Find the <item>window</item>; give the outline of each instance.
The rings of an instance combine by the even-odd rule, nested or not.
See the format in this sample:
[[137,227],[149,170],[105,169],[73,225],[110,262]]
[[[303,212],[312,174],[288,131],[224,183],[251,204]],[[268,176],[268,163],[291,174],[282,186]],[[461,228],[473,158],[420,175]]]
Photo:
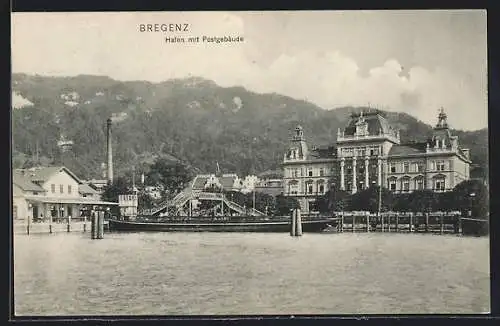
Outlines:
[[33,195],[38,195],[40,193],[36,191],[35,192],[34,190]]
[[324,185],[320,185],[319,187],[319,191],[322,195],[324,192]]
[[349,167],[347,169],[347,174],[352,174],[352,169],[353,168]]
[[403,192],[409,192],[410,188],[410,180],[406,178],[402,180],[402,188]]
[[440,179],[435,179],[434,182],[435,183],[434,186],[435,191],[444,191],[445,189],[445,179],[443,178],[438,178]]
[[71,185],[68,185],[68,194],[71,194],[72,193],[72,189]]
[[396,165],[393,163],[391,163],[390,166],[390,172],[392,173],[396,173]]
[[319,173],[320,176],[324,176],[324,169],[322,168],[320,168]]
[[433,171],[434,169],[435,171],[436,165],[434,161],[431,161],[431,167],[429,168]]
[[60,185],[59,189],[61,194],[62,192],[63,194],[63,185]]
[[404,173],[408,173],[409,171],[409,164],[410,163],[406,162],[403,164],[404,172]]
[[419,190],[423,190],[424,188],[423,178],[419,178],[415,180],[415,189]]
[[293,175],[291,176],[295,177],[298,177],[298,170],[297,169],[293,169]]
[[309,184],[308,187],[308,193],[311,194],[313,193],[313,188],[312,184]]
[[421,163],[417,163],[416,173],[417,172],[423,172],[424,170],[424,165]]
[[445,169],[445,162],[443,161],[438,161],[437,164],[437,171],[444,171]]
[[55,184],[51,184],[51,192],[54,193],[55,193]]
[[313,176],[313,172],[312,169],[309,169],[308,172],[308,176],[311,177]]
[[389,179],[389,188],[391,191],[395,191],[396,189],[396,181],[395,179],[391,179],[390,181]]

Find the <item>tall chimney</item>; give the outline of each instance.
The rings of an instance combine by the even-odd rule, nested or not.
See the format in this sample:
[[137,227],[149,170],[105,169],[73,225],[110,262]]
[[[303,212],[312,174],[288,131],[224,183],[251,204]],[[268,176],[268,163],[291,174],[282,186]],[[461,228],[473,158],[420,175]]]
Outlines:
[[112,145],[111,130],[112,122],[111,118],[108,118],[107,121],[107,179],[109,184],[113,183],[113,171],[112,152]]

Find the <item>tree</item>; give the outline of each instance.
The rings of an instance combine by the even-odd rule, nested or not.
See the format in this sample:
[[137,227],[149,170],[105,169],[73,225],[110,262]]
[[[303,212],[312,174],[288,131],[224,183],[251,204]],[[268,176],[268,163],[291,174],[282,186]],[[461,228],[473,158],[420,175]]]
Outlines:
[[348,206],[349,198],[349,194],[344,191],[334,187],[331,187],[325,194],[318,198],[316,202],[316,207],[320,213],[327,214],[331,214],[335,211],[341,211],[345,210]]
[[489,189],[481,180],[468,180],[462,182],[455,186],[452,193],[454,206],[456,209],[461,211],[463,215],[467,215],[468,212],[471,211],[472,216],[476,218],[487,219],[489,216]]
[[112,184],[109,184],[104,187],[102,196],[102,200],[105,201],[114,202],[118,202],[118,199],[119,195],[128,194],[130,194],[131,190],[130,184],[129,183],[127,179],[123,177],[117,177]]
[[292,209],[300,208],[300,205],[298,201],[294,198],[286,196],[285,196],[281,194],[276,196],[276,203],[275,208],[274,215],[281,216],[288,216],[290,213]]
[[148,173],[147,178],[149,185],[161,185],[164,190],[164,196],[168,195],[174,196],[185,188],[192,179],[193,176],[186,166],[179,162],[174,162],[160,157],[152,164]]
[[[379,201],[380,198],[380,204],[382,212],[383,211],[391,210],[393,205],[393,196],[391,192],[385,188],[381,188],[377,186],[373,186],[358,192],[350,196],[350,203],[348,207],[349,210],[358,211],[368,211],[373,213],[378,211]],[[379,191],[382,192],[379,199]]]
[[144,192],[139,192],[138,195],[138,210],[150,209],[154,207],[154,199],[148,194]]
[[[271,212],[275,210],[275,198],[272,196],[268,194],[257,192],[255,192],[255,209],[265,213],[266,211]],[[253,207],[253,201],[254,193],[252,192],[247,194],[246,195],[246,200],[245,204],[247,208]]]
[[435,192],[431,190],[425,189],[423,190],[416,190],[409,194],[407,199],[408,201],[409,211],[416,213],[419,212],[429,212],[436,209],[438,204],[437,203],[438,198]]

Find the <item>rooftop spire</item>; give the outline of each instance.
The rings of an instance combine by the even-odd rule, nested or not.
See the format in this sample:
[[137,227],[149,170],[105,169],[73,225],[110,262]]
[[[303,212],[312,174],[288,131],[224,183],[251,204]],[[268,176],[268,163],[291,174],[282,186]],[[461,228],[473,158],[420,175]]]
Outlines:
[[437,122],[436,128],[448,128],[447,120],[447,116],[445,112],[443,107],[441,107],[439,111],[438,120],[438,124]]

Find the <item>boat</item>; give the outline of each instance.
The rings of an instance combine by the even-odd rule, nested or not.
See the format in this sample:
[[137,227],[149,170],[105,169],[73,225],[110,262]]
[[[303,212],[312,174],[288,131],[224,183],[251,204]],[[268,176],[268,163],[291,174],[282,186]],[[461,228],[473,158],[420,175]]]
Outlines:
[[[151,231],[156,232],[290,232],[291,226],[291,217],[222,217],[217,218],[209,217],[178,217],[173,218],[158,218],[138,217],[132,220],[109,219],[109,231],[122,231],[143,232]],[[302,228],[303,232],[320,232],[337,224],[337,218],[317,218],[305,218],[302,222]]]

